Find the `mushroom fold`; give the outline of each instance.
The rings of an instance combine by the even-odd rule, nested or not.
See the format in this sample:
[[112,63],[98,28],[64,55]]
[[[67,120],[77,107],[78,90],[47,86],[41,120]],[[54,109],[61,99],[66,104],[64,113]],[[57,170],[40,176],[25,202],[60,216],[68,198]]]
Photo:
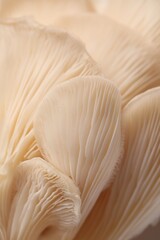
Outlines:
[[[78,189],[70,178],[60,172],[47,162],[40,158],[34,158],[20,163],[13,174],[12,182],[10,185],[10,191],[8,196],[10,200],[9,205],[1,209],[2,216],[5,212],[5,211],[9,209],[5,229],[7,229],[6,233],[6,237],[2,236],[1,240],[5,240],[9,239],[16,240],[32,240],[30,239],[38,240],[53,239],[57,240],[66,239],[66,234],[74,228],[79,223],[80,217],[80,210],[81,202]],[[1,197],[0,201],[5,200],[5,188],[1,187],[3,183],[1,181],[0,190]]]
[[[14,20],[6,22],[0,21],[0,54],[1,52],[0,63],[1,74],[0,81],[0,88],[1,92],[0,97],[0,239],[6,240],[11,239],[33,239],[31,234],[37,234],[30,231],[24,232],[24,220],[29,227],[31,223],[24,218],[20,217],[24,202],[21,202],[21,188],[17,193],[15,200],[22,206],[15,208],[16,202],[14,204],[10,210],[12,199],[12,184],[17,167],[22,161],[41,156],[34,134],[33,127],[33,121],[36,111],[46,95],[56,86],[77,76],[84,76],[101,75],[95,63],[90,57],[81,43],[70,35],[61,31],[47,28],[28,20]],[[37,182],[35,186],[31,184],[27,185],[28,191],[33,190],[37,196]],[[31,201],[26,203],[28,207],[32,206],[32,197],[25,191],[26,200]],[[50,227],[44,233],[44,240],[46,232],[54,233]],[[64,211],[67,207],[68,203],[64,201]],[[67,216],[63,216],[63,210],[61,213],[65,221],[67,221]],[[52,208],[44,210],[52,213]],[[72,221],[67,223],[73,226],[75,225]],[[61,239],[58,232],[57,240]],[[26,161],[23,166],[28,166]],[[36,179],[36,174],[31,176]],[[26,177],[28,180],[31,174]],[[12,211],[12,216],[8,214]],[[34,169],[34,160],[32,163]],[[60,223],[64,226],[64,222]],[[66,175],[66,182],[68,177]],[[30,212],[25,214],[32,214]]]
[[33,22],[30,22],[26,20],[21,21],[17,21],[0,22],[0,70],[1,68],[0,85],[1,92],[0,101],[0,175],[3,175],[21,161],[34,157],[39,157],[40,155],[34,138],[32,124],[35,111],[45,96],[54,86],[77,76],[96,75],[100,73],[96,65],[90,57],[81,43],[66,33],[57,30],[46,28]]
[[155,87],[160,86],[160,65],[158,62],[159,58],[157,54],[153,48],[147,45],[142,37],[137,35],[134,31],[118,23],[106,16],[95,14],[78,14],[80,15],[75,15],[59,17],[54,21],[54,25],[62,28],[68,31],[77,35],[86,45],[87,50],[88,50],[92,57],[96,60],[104,74],[111,80],[114,82],[119,89],[122,95],[122,105],[123,107],[135,96],[151,88]]
[[35,136],[42,154],[44,158],[65,174],[71,177],[80,190],[82,203],[82,216],[81,223],[82,223],[95,203],[100,193],[108,186],[112,179],[118,162],[121,151],[121,120],[120,116],[121,108],[121,100],[120,95],[116,87],[110,82],[105,79],[97,77],[87,77],[85,78],[75,79],[58,87],[53,89],[46,97],[39,108],[34,121]]
[[124,156],[121,163],[120,169],[111,188],[102,193],[88,218],[84,224],[81,230],[75,239],[79,240],[83,239],[98,240],[127,240],[139,234],[150,224],[154,224],[160,216],[159,206],[160,204],[160,104],[160,88],[155,88],[144,93],[136,97],[124,108],[122,117],[125,136],[125,141]]

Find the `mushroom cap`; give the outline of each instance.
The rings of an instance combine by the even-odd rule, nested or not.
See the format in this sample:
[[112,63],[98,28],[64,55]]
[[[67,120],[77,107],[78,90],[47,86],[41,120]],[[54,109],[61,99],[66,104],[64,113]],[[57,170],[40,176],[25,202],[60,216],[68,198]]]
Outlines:
[[86,77],[84,78],[74,79],[55,88],[48,94],[41,104],[35,116],[34,127],[35,136],[43,157],[58,169],[71,178],[80,189],[82,202],[82,217],[81,222],[83,222],[95,203],[100,193],[110,184],[116,169],[122,149],[121,134],[121,97],[116,87],[110,82],[105,79],[97,77]]
[[97,62],[99,66],[103,72],[108,78],[114,82],[119,89],[122,95],[122,105],[123,107],[135,96],[151,88],[155,87],[160,86],[160,67],[159,56],[157,56],[157,53],[154,48],[150,47],[145,43],[144,39],[135,32],[127,27],[121,24],[106,16],[96,14],[86,13],[88,14],[68,15],[56,18],[53,25],[60,27],[77,36],[85,43],[87,49],[91,55]]
[[44,27],[26,19],[27,20],[21,20],[1,21],[0,26],[0,51],[1,55],[0,60],[0,67],[1,71],[0,84],[1,93],[0,100],[0,146],[2,146],[0,150],[0,166],[5,166],[1,172],[5,171],[4,168],[11,168],[14,164],[18,163],[24,159],[29,159],[33,157],[40,156],[33,133],[33,129],[32,125],[35,111],[47,93],[55,86],[78,76],[98,75],[100,73],[95,63],[87,53],[82,43],[65,32]]
[[[19,164],[12,175],[12,178],[9,185],[8,180],[11,176],[7,176],[6,181],[3,181],[0,186],[0,196],[1,194],[0,202],[1,222],[6,231],[7,238],[1,238],[3,239],[24,240],[28,240],[32,239],[36,240],[53,239],[57,240],[62,239],[66,239],[66,234],[74,228],[79,223],[81,202],[79,194],[79,190],[68,176],[64,175],[51,165],[42,159],[40,158],[33,158],[33,159],[25,161]],[[7,201],[8,206],[5,205]],[[6,220],[4,217],[6,214]]]
[[118,174],[117,174],[112,186],[101,194],[91,213],[84,224],[81,230],[75,239],[78,240],[82,239],[87,240],[87,239],[98,240],[96,239],[104,240],[129,239],[139,234],[149,225],[155,223],[160,216],[159,206],[160,202],[160,104],[160,87],[148,91],[136,97],[124,108],[122,116],[123,129],[125,136],[124,153]]

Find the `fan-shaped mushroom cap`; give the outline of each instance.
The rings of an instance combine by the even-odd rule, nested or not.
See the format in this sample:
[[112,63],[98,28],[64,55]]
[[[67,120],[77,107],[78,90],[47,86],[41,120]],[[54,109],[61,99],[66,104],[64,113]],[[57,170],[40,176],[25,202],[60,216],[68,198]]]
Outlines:
[[123,124],[125,135],[125,142],[124,157],[121,164],[119,173],[118,173],[114,182],[110,189],[104,192],[100,197],[83,227],[75,239],[79,240],[83,239],[98,240],[118,240],[130,239],[134,236],[142,232],[149,224],[153,224],[160,215],[159,207],[160,205],[160,104],[160,88],[155,88],[144,93],[136,97],[124,108],[123,115]]
[[105,74],[109,79],[113,80],[120,90],[122,97],[122,105],[124,106],[135,96],[140,93],[153,87],[160,86],[160,65],[158,61],[159,58],[152,48],[149,48],[142,38],[128,28],[114,21],[107,17],[96,14],[78,14],[80,15],[64,16],[56,19],[54,23],[57,26],[63,28],[68,31],[77,35],[86,45],[86,47],[89,52],[98,63],[100,67]]
[[121,149],[121,126],[120,119],[121,101],[119,92],[113,84],[105,79],[91,77],[78,80],[79,79],[75,79],[52,90],[46,97],[39,108],[35,118],[34,126],[35,132],[35,136],[44,158],[65,174],[71,177],[81,191],[82,207],[82,221],[83,221],[91,209],[102,190],[107,187],[111,180],[118,162]]
[[109,0],[105,10],[104,8],[104,12],[118,21],[132,28],[140,34],[143,35],[145,40],[158,49],[158,50],[160,54],[160,1],[158,0],[137,0],[139,1],[133,0]]
[[9,0],[1,0],[0,3],[0,14],[1,18],[10,17],[32,16],[38,21],[44,24],[51,24],[56,15],[64,15],[62,14],[67,13],[69,14],[77,12],[77,13],[81,12],[92,11],[92,4],[87,0],[44,0],[13,0],[15,1]]
[[29,160],[25,161],[19,165],[13,175],[12,182],[10,185],[10,191],[7,193],[10,200],[8,206],[1,204],[8,200],[3,198],[6,197],[4,185],[2,188],[2,186],[5,182],[1,182],[0,189],[0,206],[2,220],[8,211],[8,214],[5,228],[7,229],[6,234],[7,238],[2,238],[0,239],[27,240],[35,239],[33,240],[56,239],[54,240],[66,239],[66,234],[74,228],[78,223],[80,219],[80,207],[81,203],[78,189],[70,178],[66,176],[45,161],[39,158]]
[[[35,111],[49,90],[58,84],[69,80],[74,77],[99,74],[99,71],[96,65],[85,50],[84,46],[80,42],[69,35],[61,31],[49,29],[32,22],[24,21],[20,21],[0,22],[0,70],[1,68],[0,85],[1,92],[0,101],[0,165],[7,164],[12,165],[27,158],[31,158],[35,156],[39,156],[32,130],[32,123]],[[1,167],[0,172],[4,172]]]

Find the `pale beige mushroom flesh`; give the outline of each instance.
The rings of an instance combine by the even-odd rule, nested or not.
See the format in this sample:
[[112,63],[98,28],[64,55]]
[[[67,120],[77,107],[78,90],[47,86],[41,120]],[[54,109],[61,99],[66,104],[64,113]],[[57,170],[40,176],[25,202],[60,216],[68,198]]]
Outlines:
[[120,113],[121,107],[120,95],[118,91],[112,83],[108,82],[104,79],[89,77],[91,78],[75,79],[56,88],[48,94],[40,106],[35,118],[34,125],[36,139],[44,158],[65,174],[71,178],[79,188],[81,193],[82,206],[81,209],[82,215],[80,224],[83,223],[88,214],[94,205],[101,192],[110,184],[119,163],[119,157],[122,150],[121,135],[121,121]]
[[0,0],[0,179],[0,240],[131,240],[149,226],[158,223],[160,216],[160,61],[160,2],[155,0],[55,0]]
[[[35,23],[24,21],[13,20],[6,22],[1,22],[0,28],[1,68],[1,112],[0,116],[1,126],[0,144],[1,148],[0,169],[0,236],[4,240],[57,239],[71,239],[85,219],[96,201],[102,190],[106,188],[111,182],[116,170],[122,146],[121,141],[121,97],[117,88],[101,74],[96,64],[88,54],[82,43],[64,32],[45,28]],[[85,167],[82,175],[80,167]],[[46,135],[46,131],[50,132],[51,136]],[[46,111],[46,118],[42,115]],[[52,120],[56,121],[52,126]]]
[[101,240],[119,240],[130,239],[139,234],[149,225],[153,224],[158,220],[160,215],[159,211],[160,197],[160,126],[160,88],[155,88],[136,97],[124,108],[122,116],[125,141],[124,155],[121,164],[120,169],[111,188],[103,192],[97,202],[88,218],[84,224],[81,230],[75,239],[78,240],[84,239]]
[[123,107],[135,96],[149,89],[160,85],[160,65],[159,58],[154,48],[147,45],[143,38],[130,29],[106,16],[88,13],[86,14],[70,15],[58,17],[54,20],[54,25],[65,30],[78,37],[83,41],[88,51],[98,64],[102,71],[108,78],[114,82],[119,89],[122,95],[122,105]]

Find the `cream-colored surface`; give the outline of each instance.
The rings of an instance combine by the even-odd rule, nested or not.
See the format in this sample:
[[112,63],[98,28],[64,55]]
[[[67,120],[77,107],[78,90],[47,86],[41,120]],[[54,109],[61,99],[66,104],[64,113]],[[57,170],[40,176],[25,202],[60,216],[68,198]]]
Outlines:
[[[36,145],[33,134],[32,123],[35,111],[47,93],[55,86],[78,76],[98,75],[99,71],[96,65],[85,50],[84,46],[78,41],[70,36],[66,33],[60,31],[49,29],[34,25],[25,21],[19,21],[21,22],[1,23],[0,26],[0,37],[1,35],[0,48],[1,55],[0,62],[1,73],[0,90],[1,88],[0,128],[1,132],[0,137],[1,154],[0,161],[0,166],[5,165],[0,171],[3,172],[8,165],[12,166],[26,158],[30,158],[37,155]],[[33,150],[31,154],[31,144]]]
[[74,34],[80,38],[84,43],[87,49],[91,55],[99,65],[99,66],[106,76],[113,81],[119,89],[122,95],[122,103],[123,107],[135,96],[143,92],[148,89],[158,86],[160,86],[160,71],[159,56],[157,56],[157,52],[154,48],[150,47],[146,44],[144,39],[128,28],[116,22],[108,17],[102,15],[96,14],[80,14],[76,15],[71,15],[59,17],[54,21],[54,25],[68,31],[72,34]]
[[120,125],[121,99],[119,93],[112,83],[106,81],[105,79],[91,77],[89,78],[75,79],[54,89],[47,96],[40,106],[34,122],[35,134],[37,141],[44,158],[54,165],[58,169],[67,175],[71,177],[80,190],[82,203],[81,211],[82,215],[80,224],[83,222],[94,205],[100,193],[108,186],[115,171],[115,166],[119,163],[118,161],[122,146],[121,141],[121,123]]
[[1,216],[6,216],[0,220],[6,230],[1,234],[1,239],[23,240],[40,239],[38,240],[51,239],[59,240],[62,239],[66,239],[66,234],[74,228],[79,223],[81,202],[78,189],[70,178],[59,171],[42,159],[38,158],[34,158],[19,164],[19,165],[12,174],[12,181],[8,185],[11,175],[9,175],[5,182],[1,182],[1,189],[0,208]]
[[144,93],[135,98],[124,108],[122,116],[124,133],[125,133],[125,144],[124,155],[122,160],[120,169],[111,188],[102,193],[99,199],[87,220],[84,224],[76,239],[77,240],[83,239],[85,240],[89,239],[95,240],[100,239],[117,240],[130,239],[134,236],[139,234],[149,225],[154,223],[159,218],[160,190],[159,186],[160,182],[160,111],[159,103],[160,101],[160,88],[155,88]]
[[137,32],[144,37],[147,42],[155,47],[156,47],[160,54],[160,1],[158,0],[137,0],[139,1],[133,0],[108,0],[108,4],[106,6],[106,10],[104,7],[103,12],[104,13],[105,13],[117,20],[119,22],[121,22],[135,30]]
[[35,0],[0,0],[0,17],[4,18],[11,17],[19,17],[28,16],[33,17],[39,22],[46,24],[52,24],[53,20],[56,16],[62,15],[66,13],[70,14],[73,13],[77,13],[91,11],[93,10],[92,4],[87,0]]
[[[77,240],[129,240],[138,235],[134,240],[159,240],[160,235],[159,226],[144,230],[150,225],[156,224],[159,218],[160,194],[160,94],[160,51],[160,2],[155,0],[126,1],[116,0],[0,0],[0,142],[0,240]],[[8,20],[8,18],[21,17],[26,18],[26,14],[30,16],[25,20]],[[36,18],[37,24],[32,20]]]
[[[79,222],[80,212],[80,198],[74,202],[74,197],[80,193],[68,175],[62,176],[62,172],[57,170],[51,171],[45,170],[45,165],[48,170],[46,161],[44,164],[41,160],[35,160],[34,157],[41,157],[42,155],[36,142],[33,130],[33,118],[41,102],[46,95],[52,88],[70,80],[75,77],[80,76],[95,76],[100,73],[96,65],[90,57],[81,43],[66,33],[57,30],[47,29],[32,22],[25,21],[17,21],[1,22],[0,27],[0,48],[1,55],[0,59],[1,73],[0,84],[1,88],[0,129],[1,133],[0,138],[0,144],[1,148],[0,155],[0,212],[1,216],[0,225],[0,236],[2,240],[15,239],[33,239],[33,235],[38,240],[46,225],[47,230],[43,235],[49,234],[58,239],[64,238],[67,239],[66,233]],[[61,188],[61,182],[63,182],[63,193],[59,200],[57,194]],[[55,191],[55,201],[50,194]],[[52,176],[54,174],[58,176],[53,179],[53,187],[52,184]],[[64,230],[60,226],[67,224]],[[35,209],[34,215],[32,215],[36,205],[38,210]],[[18,182],[19,183],[15,183],[15,175]],[[51,223],[55,221],[53,228]],[[60,204],[60,209],[58,210],[58,204]],[[44,179],[41,183],[39,179]],[[69,207],[70,201],[72,205]],[[120,106],[117,110],[119,112]],[[31,215],[33,218],[31,222]],[[59,175],[61,180],[59,181]],[[57,191],[54,185],[56,185]]]

